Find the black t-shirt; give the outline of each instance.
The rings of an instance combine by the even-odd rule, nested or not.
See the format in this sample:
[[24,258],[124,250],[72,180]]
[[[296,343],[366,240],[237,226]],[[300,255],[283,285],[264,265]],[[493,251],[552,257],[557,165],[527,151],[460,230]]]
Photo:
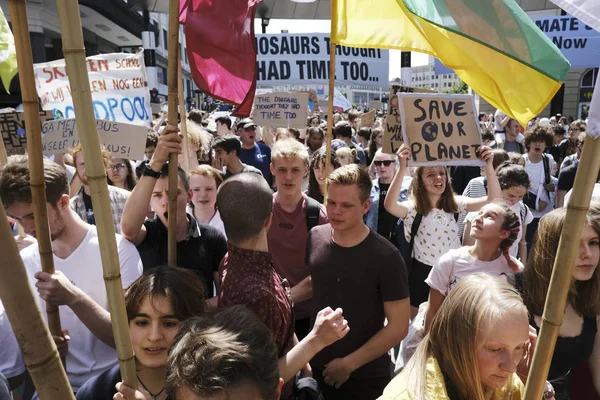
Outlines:
[[579,164],[575,164],[570,166],[569,166],[560,171],[558,178],[557,190],[569,191],[573,188],[574,182],[575,177],[577,170]]
[[[227,241],[223,234],[217,229],[211,226],[199,223],[189,213],[190,228],[186,239],[177,243],[177,266],[195,271],[205,285],[206,297],[212,297],[214,277],[213,273],[218,272],[219,264],[227,252]],[[144,271],[158,266],[167,265],[168,233],[167,229],[159,218],[144,221],[147,233],[141,244],[137,246],[143,265]]]
[[387,211],[384,206],[384,201],[390,186],[390,184],[379,183],[380,193],[379,201],[378,216],[377,233],[378,233],[389,240],[391,240],[391,234],[393,233],[398,222],[398,218],[394,216]]
[[92,202],[91,196],[87,195],[84,190],[83,192],[82,190],[82,196],[84,204],[86,209],[87,223],[92,224],[90,225],[95,225],[95,219]]
[[[382,329],[385,317],[383,303],[409,298],[407,270],[399,251],[387,240],[372,230],[362,242],[352,247],[342,247],[333,242],[331,224],[325,224],[313,228],[308,235],[306,257],[311,274],[313,287],[313,318],[319,310],[328,306],[335,310],[338,306],[344,310],[344,316],[354,328],[342,339],[325,348],[312,359],[311,364],[315,369],[322,371],[327,363],[336,358],[343,357],[353,352],[362,346]],[[386,353],[380,357],[364,365],[352,373],[353,378],[389,377],[390,356]]]

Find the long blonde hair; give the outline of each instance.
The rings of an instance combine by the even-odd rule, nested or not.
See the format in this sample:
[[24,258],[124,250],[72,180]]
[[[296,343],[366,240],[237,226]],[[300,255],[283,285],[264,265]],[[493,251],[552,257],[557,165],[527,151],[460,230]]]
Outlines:
[[[427,362],[430,357],[435,358],[444,374],[453,384],[461,398],[472,400],[485,400],[485,394],[480,375],[476,355],[481,336],[481,331],[489,329],[494,322],[508,314],[522,313],[527,322],[527,310],[519,293],[502,278],[496,277],[483,273],[475,273],[462,279],[446,298],[432,322],[430,330],[421,343],[407,366],[409,391],[416,399],[433,400],[426,392],[426,372]],[[508,387],[512,386],[512,376],[507,383]]]

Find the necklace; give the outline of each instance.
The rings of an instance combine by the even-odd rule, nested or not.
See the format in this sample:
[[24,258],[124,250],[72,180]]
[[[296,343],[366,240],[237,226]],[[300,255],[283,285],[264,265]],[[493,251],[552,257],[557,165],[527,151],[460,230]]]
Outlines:
[[142,386],[150,395],[153,399],[153,400],[157,400],[158,396],[160,396],[163,392],[165,389],[164,385],[163,388],[156,394],[152,394],[150,391],[140,378],[138,374],[137,377]]

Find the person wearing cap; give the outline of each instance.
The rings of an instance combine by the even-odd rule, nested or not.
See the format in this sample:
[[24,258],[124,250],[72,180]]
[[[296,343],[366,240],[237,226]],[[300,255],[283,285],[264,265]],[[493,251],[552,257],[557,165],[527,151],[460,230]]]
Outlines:
[[252,166],[260,170],[270,187],[273,187],[273,181],[270,169],[271,159],[271,148],[265,144],[256,142],[256,130],[257,126],[250,118],[244,118],[237,123],[237,133],[240,137],[242,144],[242,148],[239,157],[242,163]]

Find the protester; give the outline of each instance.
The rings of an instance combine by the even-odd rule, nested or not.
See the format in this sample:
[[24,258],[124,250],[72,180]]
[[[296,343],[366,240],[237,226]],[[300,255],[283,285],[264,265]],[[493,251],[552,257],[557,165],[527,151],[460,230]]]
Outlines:
[[[375,154],[373,165],[375,166],[377,178],[372,181],[372,187],[370,195],[370,206],[369,210],[365,216],[365,224],[390,241],[394,232],[398,222],[398,218],[390,214],[384,207],[384,201],[397,168],[397,160],[394,156],[384,153],[380,149]],[[412,183],[412,178],[409,176],[403,176],[402,187],[398,201],[406,201],[408,196],[408,191]]]
[[270,170],[271,156],[271,149],[265,144],[256,142],[256,130],[257,126],[251,119],[245,118],[240,121],[237,125],[237,132],[241,140],[241,150],[239,153],[239,158],[242,163],[252,166],[260,170],[267,183],[272,187],[272,178]]
[[[73,158],[76,165],[77,175],[82,185],[76,195],[72,197],[70,205],[81,219],[91,225],[95,225],[95,218],[90,188],[87,174],[82,146],[78,145],[72,151]],[[110,185],[109,184],[108,189],[112,215],[115,232],[121,234],[121,222],[125,203],[130,195],[129,191]],[[102,146],[101,153],[105,170],[111,168],[110,153]]]
[[565,130],[561,125],[556,125],[552,127],[553,131],[553,144],[551,148],[549,148],[548,153],[553,156],[554,160],[558,162],[560,159],[560,145],[565,138]]
[[201,223],[210,225],[216,228],[225,236],[225,230],[219,212],[216,207],[216,197],[218,188],[223,181],[223,177],[219,171],[207,165],[200,165],[190,171],[189,177],[190,193],[191,199],[190,203],[193,215],[196,220]]
[[317,150],[323,146],[324,138],[324,134],[323,129],[317,126],[318,127],[312,127],[307,130],[308,140],[308,150],[309,156],[312,156]]
[[[66,363],[67,376],[75,392],[91,377],[115,365],[117,360],[106,291],[104,281],[99,239],[96,227],[81,220],[69,205],[67,174],[58,164],[45,160],[44,165],[44,177],[48,210],[48,218],[55,271],[54,275],[43,272],[37,242],[20,252],[33,291],[39,294],[38,305],[44,311],[47,302],[59,307],[62,328],[71,336]],[[0,171],[0,197],[8,214],[17,220],[33,213],[29,161],[26,156],[14,156]],[[142,268],[139,256],[133,245],[118,234],[116,240],[122,285],[124,289],[140,276]],[[54,337],[55,341],[64,343],[66,338]]]
[[361,126],[361,120],[359,111],[352,109],[354,110],[349,110],[347,116],[348,122],[355,132],[359,130]]
[[146,160],[150,160],[151,159],[154,152],[158,143],[158,136],[153,130],[149,130],[147,134],[145,149],[144,154]]
[[[462,279],[450,293],[441,306],[428,334],[423,340],[407,366],[386,388],[379,400],[448,399],[484,400],[489,399],[523,399],[524,385],[516,371],[521,370],[525,361],[530,360],[534,345],[530,336],[527,318],[527,310],[517,291],[500,278],[481,273],[476,273]],[[553,399],[551,386],[547,383],[544,399]]]
[[116,158],[112,157],[110,161],[111,161],[111,167],[107,171],[108,176],[109,180],[109,184],[114,186],[128,191],[132,191],[135,185],[137,180],[133,170],[132,164],[129,160],[121,158]]
[[512,164],[520,165],[521,166],[525,167],[526,163],[525,164],[525,160],[522,154],[514,152],[508,152],[509,160]]
[[307,123],[307,127],[310,128],[319,127],[321,123],[321,120],[319,116],[318,115],[314,115],[309,117]]
[[353,163],[357,156],[357,154],[356,149],[355,149],[348,147],[341,147],[335,151],[335,156],[341,166],[347,165]]
[[309,186],[306,194],[320,203],[324,202],[325,181],[328,175],[335,169],[340,167],[340,165],[333,150],[331,151],[330,164],[328,170],[326,167],[326,147],[322,147],[314,153],[310,159],[309,174]]
[[[204,313],[206,308],[202,283],[192,271],[179,268],[159,267],[148,270],[129,287],[125,294],[125,303],[129,325],[129,333],[134,352],[139,391],[146,392],[155,400],[165,400],[167,396],[165,389],[165,372],[168,352],[181,325],[187,319]],[[116,365],[86,382],[77,393],[77,400],[98,400],[111,399],[116,393],[115,385],[122,380],[120,366]]]
[[[369,142],[371,138],[372,131],[370,127],[361,127],[357,132],[356,136],[359,146],[366,152],[368,149]],[[367,165],[373,160],[369,158],[367,153],[367,161]]]
[[231,132],[232,123],[231,119],[227,116],[223,116],[215,119],[216,127],[216,135],[219,136],[223,136],[233,134],[232,130]]
[[[524,265],[527,260],[527,244],[525,238],[528,224],[533,220],[533,215],[527,206],[523,204],[522,200],[526,194],[530,184],[529,177],[525,169],[521,166],[508,163],[503,163],[496,169],[496,173],[502,192],[502,199],[508,203],[513,211],[518,217],[520,222],[517,236],[509,250],[510,256],[519,258]],[[477,215],[476,213],[469,213],[465,220],[465,229],[463,237],[463,245],[473,245],[474,241],[470,234],[473,225],[473,221]]]
[[356,156],[353,162],[356,162],[362,165],[366,165],[366,155],[364,150],[359,147],[361,146],[356,146],[352,140],[353,133],[353,129],[350,123],[342,121],[335,124],[334,131],[334,137],[343,141],[350,149],[354,149],[356,152]]
[[343,309],[345,317],[355,326],[345,338],[321,351],[312,360],[313,373],[326,399],[355,399],[370,400],[378,397],[390,378],[390,358],[387,352],[404,338],[408,330],[409,309],[407,273],[400,252],[387,240],[366,226],[362,220],[370,206],[371,181],[366,171],[355,163],[337,169],[327,177],[328,190],[326,207],[330,223],[313,228],[309,233],[307,244],[307,260],[311,273],[313,288],[313,307],[317,310],[329,305]]
[[217,137],[214,142],[213,147],[215,154],[216,163],[217,167],[224,167],[225,169],[223,176],[224,180],[238,173],[249,172],[259,174],[263,176],[262,172],[258,169],[250,165],[242,163],[239,157],[241,150],[241,144],[237,137],[233,135],[224,135],[226,136]]
[[[291,399],[296,373],[306,365],[315,354],[325,347],[346,335],[349,329],[342,316],[342,310],[333,311],[324,306],[317,316],[314,329],[319,330],[325,318],[329,328],[323,331],[323,338],[319,335],[309,335],[299,343],[294,333],[294,319],[292,309],[293,304],[289,292],[289,284],[278,275],[273,266],[273,259],[268,248],[267,232],[272,222],[272,210],[273,200],[271,190],[263,179],[253,174],[242,174],[228,180],[221,185],[217,197],[217,205],[221,212],[228,239],[228,252],[219,269],[222,283],[218,298],[218,307],[223,308],[235,305],[245,305],[254,312],[269,329],[276,343],[280,362],[280,375],[286,383],[282,390],[282,399]],[[297,352],[289,354],[297,342]]]
[[520,126],[518,121],[514,119],[510,118],[504,126],[505,132],[505,136],[504,141],[498,143],[498,148],[503,149],[508,152],[516,152],[522,154],[526,153],[526,150],[522,143],[518,142],[517,139],[520,133]]
[[523,202],[531,209],[534,218],[527,228],[526,239],[529,251],[531,247],[534,234],[541,217],[554,209],[554,198],[556,187],[557,179],[552,176],[551,172],[555,162],[549,154],[544,153],[545,149],[552,144],[552,135],[550,129],[542,126],[537,125],[526,132],[524,144],[527,148],[528,152],[523,156],[526,162],[525,167],[530,179],[530,188]]
[[[279,375],[277,348],[268,329],[257,316],[243,306],[234,306],[210,315],[201,316],[188,319],[176,335],[169,353],[165,391],[171,399],[196,400],[213,399],[217,398],[271,400],[280,398],[283,381]],[[120,383],[116,386],[120,393],[115,396],[114,400],[153,400],[150,396],[131,389]]]
[[373,160],[375,156],[375,152],[382,147],[383,141],[384,132],[382,128],[374,128],[372,131],[371,136],[368,147],[366,151],[368,159]]
[[560,166],[561,170],[572,165],[578,165],[581,155],[581,153],[586,136],[585,132],[579,134],[576,138],[575,142],[576,148],[576,152],[564,158]]
[[[176,127],[167,125],[160,137],[157,148],[151,160],[145,164],[142,176],[125,205],[122,222],[123,235],[137,247],[146,270],[162,265],[167,265],[168,237],[168,163],[169,153],[181,153],[181,138]],[[213,293],[213,284],[219,289],[218,267],[227,250],[225,237],[214,227],[198,223],[192,215],[186,213],[186,207],[190,200],[190,188],[185,172],[178,167],[177,176],[177,197],[176,202],[177,212],[175,233],[177,244],[177,265],[195,271],[205,285],[205,292],[209,298]],[[155,219],[145,220],[149,204],[155,212]]]
[[556,162],[560,165],[565,158],[571,155],[576,153],[577,146],[576,142],[578,137],[580,133],[585,132],[587,126],[585,122],[581,120],[577,120],[568,125],[568,135],[559,145],[559,149],[560,157]]
[[[555,388],[557,400],[569,399],[568,388],[573,376],[570,372],[575,370],[580,365],[588,361],[596,395],[600,395],[600,347],[598,343],[598,315],[600,315],[600,273],[597,268],[600,261],[600,203],[592,200],[579,241],[579,250],[572,266],[572,279],[562,323],[558,330],[558,336],[551,363],[548,378]],[[565,222],[567,211],[564,207],[548,213],[541,218],[535,237],[535,241],[524,272],[517,277],[517,286],[521,291],[530,315],[529,323],[538,331],[541,324],[541,318],[545,305],[560,238]],[[564,264],[559,268],[568,268]]]
[[[188,151],[189,167],[190,169],[202,164],[212,164],[212,150],[213,136],[209,133],[200,125],[188,119],[186,122],[186,128],[188,139]],[[179,163],[183,164],[185,159],[183,154],[179,154]]]
[[410,151],[407,146],[403,144],[398,151],[400,166],[388,191],[384,204],[386,209],[393,215],[404,220],[404,233],[406,240],[410,242],[411,229],[417,215],[423,216],[414,241],[412,267],[409,272],[409,280],[411,311],[412,316],[416,316],[419,305],[427,300],[429,289],[425,281],[432,268],[443,254],[450,250],[460,247],[460,241],[457,222],[458,213],[463,212],[477,211],[488,202],[501,196],[501,189],[493,169],[493,157],[492,150],[487,147],[480,147],[478,152],[481,159],[486,163],[484,168],[488,181],[488,193],[486,197],[472,198],[455,195],[452,190],[445,167],[418,167],[412,182],[412,198],[406,202],[398,202],[397,199],[401,190],[402,179],[407,167],[407,162],[410,157]]
[[288,139],[276,143],[272,150],[272,159],[271,170],[277,186],[277,192],[273,194],[272,217],[271,225],[267,235],[269,251],[272,255],[274,267],[278,274],[287,279],[291,286],[290,294],[294,303],[295,331],[299,340],[303,339],[310,330],[312,286],[310,278],[310,272],[306,263],[306,242],[308,234],[311,228],[328,222],[325,207],[302,192],[302,184],[304,176],[308,173],[308,153],[305,146],[292,139]]

